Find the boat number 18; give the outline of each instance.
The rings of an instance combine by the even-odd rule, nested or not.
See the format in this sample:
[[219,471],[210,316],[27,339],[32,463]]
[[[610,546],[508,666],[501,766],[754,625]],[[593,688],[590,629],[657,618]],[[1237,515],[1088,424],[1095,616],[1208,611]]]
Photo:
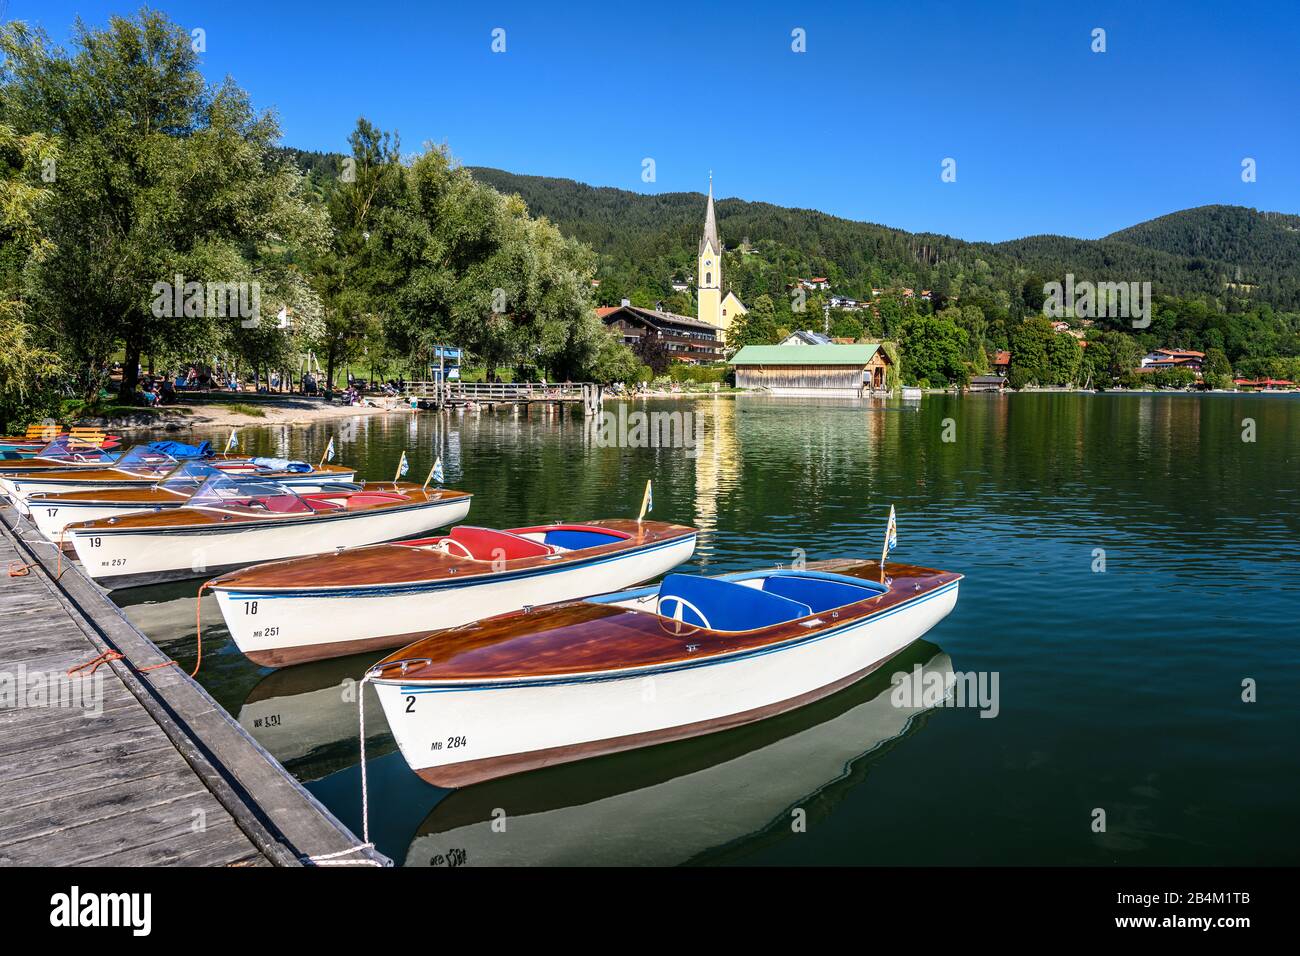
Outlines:
[[256,615],[258,612],[258,603],[255,599],[254,601],[244,601],[244,610],[246,615]]

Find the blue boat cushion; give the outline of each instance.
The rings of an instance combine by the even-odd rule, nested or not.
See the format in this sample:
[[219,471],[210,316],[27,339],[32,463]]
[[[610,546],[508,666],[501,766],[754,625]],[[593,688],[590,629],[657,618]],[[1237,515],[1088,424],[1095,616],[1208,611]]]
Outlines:
[[624,540],[623,536],[594,531],[582,530],[556,529],[545,532],[544,540],[545,544],[562,548],[568,550],[578,550],[606,545]]
[[872,588],[818,578],[792,575],[775,575],[765,579],[763,591],[806,604],[816,613],[878,596],[881,592]]
[[711,629],[723,631],[745,631],[796,620],[812,613],[808,605],[758,589],[714,578],[677,574],[667,575],[659,588],[661,613],[668,617],[677,617],[680,606],[682,621],[703,627],[706,623],[688,607],[666,599],[670,596],[680,597],[700,610]]

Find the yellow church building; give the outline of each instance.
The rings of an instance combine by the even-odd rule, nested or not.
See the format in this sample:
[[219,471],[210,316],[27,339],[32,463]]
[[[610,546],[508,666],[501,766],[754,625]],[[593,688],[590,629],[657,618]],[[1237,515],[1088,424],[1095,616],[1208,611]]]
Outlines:
[[710,179],[703,236],[700,241],[697,265],[697,318],[718,329],[724,338],[733,322],[748,311],[739,298],[731,291],[723,293],[722,264],[722,246],[717,233],[711,174]]

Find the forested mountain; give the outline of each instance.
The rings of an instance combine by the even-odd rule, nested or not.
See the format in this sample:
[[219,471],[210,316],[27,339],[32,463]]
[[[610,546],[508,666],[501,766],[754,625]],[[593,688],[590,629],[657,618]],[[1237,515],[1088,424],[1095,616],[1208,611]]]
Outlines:
[[[1176,212],[1093,241],[1057,236],[1035,236],[996,244],[972,243],[942,235],[906,232],[875,224],[843,219],[815,211],[728,199],[716,203],[720,232],[733,253],[746,238],[754,246],[771,241],[786,274],[766,276],[747,288],[745,272],[730,275],[741,297],[784,292],[784,283],[796,275],[828,275],[836,292],[864,298],[873,286],[935,287],[946,295],[959,277],[1010,289],[1033,277],[1062,278],[1066,272],[1097,281],[1151,281],[1156,294],[1179,297],[1210,297],[1229,310],[1263,302],[1281,309],[1300,309],[1300,217],[1231,206],[1207,206]],[[472,175],[502,192],[520,194],[534,214],[550,218],[566,233],[590,244],[602,256],[602,279],[613,278],[620,293],[648,286],[645,291],[668,297],[670,279],[692,269],[705,198],[701,193],[640,194],[618,189],[591,187],[571,180],[521,175],[490,168],[471,168]]]

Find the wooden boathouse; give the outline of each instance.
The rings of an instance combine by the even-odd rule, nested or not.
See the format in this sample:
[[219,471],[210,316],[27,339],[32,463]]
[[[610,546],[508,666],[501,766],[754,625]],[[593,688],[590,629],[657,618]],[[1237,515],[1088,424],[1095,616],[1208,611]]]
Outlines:
[[835,397],[856,397],[885,390],[890,359],[879,344],[804,344],[800,345],[748,345],[729,360],[735,371],[737,388],[764,390],[776,395],[805,395]]

